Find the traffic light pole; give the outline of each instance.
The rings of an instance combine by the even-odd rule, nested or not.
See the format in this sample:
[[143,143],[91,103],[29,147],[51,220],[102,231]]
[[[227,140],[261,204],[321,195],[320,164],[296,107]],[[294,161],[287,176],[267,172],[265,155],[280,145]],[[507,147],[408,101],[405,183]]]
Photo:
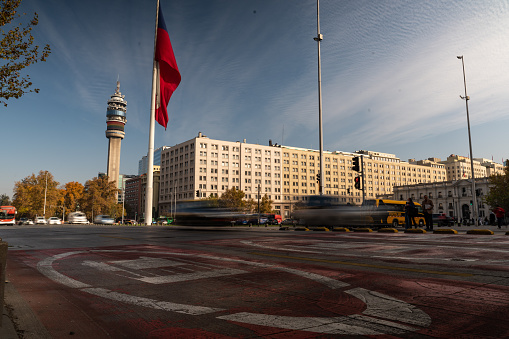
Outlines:
[[364,163],[363,156],[360,156],[361,162],[361,168],[362,186],[362,195],[363,199],[362,202],[366,201],[365,200],[365,193],[366,195],[365,188],[365,182],[364,167]]

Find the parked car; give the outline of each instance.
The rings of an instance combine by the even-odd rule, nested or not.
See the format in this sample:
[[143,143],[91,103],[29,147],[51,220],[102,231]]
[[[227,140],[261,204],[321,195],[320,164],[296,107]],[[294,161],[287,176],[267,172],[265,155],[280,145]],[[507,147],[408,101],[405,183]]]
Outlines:
[[433,222],[433,223],[438,225],[439,226],[453,226],[455,219],[443,213],[440,214],[432,214]]
[[50,217],[47,221],[47,222],[49,225],[56,224],[62,224],[62,222],[60,218],[56,217]]
[[28,219],[25,224],[26,225],[34,225],[34,221],[30,219]]
[[111,217],[107,215],[97,215],[94,219],[94,223],[97,224],[107,224],[111,225],[115,223],[115,220]]
[[296,225],[297,223],[297,221],[292,220],[294,219],[286,218],[288,219],[284,219],[281,224],[284,225]]
[[18,222],[18,225],[25,225],[28,221],[29,219],[24,217],[22,218],[20,218]]
[[72,212],[68,214],[68,220],[67,220],[69,224],[87,224],[89,223],[86,217],[85,213],[77,211],[76,212]]
[[42,224],[46,225],[47,223],[46,219],[45,218],[41,216],[37,216],[35,219],[35,224]]

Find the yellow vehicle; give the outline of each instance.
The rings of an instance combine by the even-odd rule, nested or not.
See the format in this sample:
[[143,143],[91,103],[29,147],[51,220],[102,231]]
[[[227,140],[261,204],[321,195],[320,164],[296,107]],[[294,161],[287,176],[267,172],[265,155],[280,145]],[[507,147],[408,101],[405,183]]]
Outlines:
[[[397,227],[401,225],[405,225],[405,209],[406,201],[382,199],[376,199],[372,200],[367,200],[363,203],[363,207],[368,211],[368,220],[376,226],[386,226],[390,225],[394,227]],[[413,202],[417,209],[417,214],[414,218],[415,223],[420,227],[424,226],[425,222],[421,204]]]

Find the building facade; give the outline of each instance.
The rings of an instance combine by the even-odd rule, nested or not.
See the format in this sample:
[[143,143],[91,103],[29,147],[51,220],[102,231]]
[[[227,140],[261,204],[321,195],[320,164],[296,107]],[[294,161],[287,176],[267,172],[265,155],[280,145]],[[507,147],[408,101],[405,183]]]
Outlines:
[[[471,179],[471,163],[470,158],[452,154],[444,161],[438,161],[445,166],[447,173],[447,180],[449,181],[456,180]],[[488,159],[478,158],[473,158],[474,176],[476,178],[484,178],[496,174],[504,174],[504,166]]]
[[[266,194],[273,202],[274,210],[285,217],[290,217],[296,204],[306,200],[309,195],[320,194],[317,179],[319,171],[320,153],[316,150],[277,145],[269,141],[269,145],[249,144],[244,140],[235,142],[211,139],[199,133],[197,137],[171,147],[164,148],[161,153],[160,191],[159,196],[160,214],[169,214],[175,201],[198,199],[212,196],[220,196],[226,190],[232,187],[244,191],[247,199],[255,199]],[[352,153],[337,151],[324,151],[324,194],[337,196],[340,202],[360,205],[364,199],[372,199],[382,196],[393,196],[393,187],[447,181],[445,165],[429,160],[419,163],[404,162],[392,154],[360,150]],[[354,157],[361,157],[363,190],[354,189],[355,178],[361,174],[351,168]]]
[[[443,213],[449,216],[457,218],[458,221],[471,219],[473,215],[473,206],[472,183],[470,179],[456,180],[441,182],[416,184],[414,185],[398,186],[394,187],[393,199],[400,200],[406,200],[410,198],[419,203],[424,199],[424,195],[428,195],[429,198],[433,200],[434,206],[433,213]],[[483,219],[488,218],[492,207],[487,205],[483,201],[483,197],[490,191],[489,178],[476,178],[475,183],[479,217]]]
[[[147,156],[143,156],[139,161],[138,168],[138,175],[146,174],[147,172],[148,162],[148,158]],[[156,166],[160,166],[161,164],[161,154],[164,149],[169,148],[168,146],[163,146],[154,150],[154,154],[153,165]]]

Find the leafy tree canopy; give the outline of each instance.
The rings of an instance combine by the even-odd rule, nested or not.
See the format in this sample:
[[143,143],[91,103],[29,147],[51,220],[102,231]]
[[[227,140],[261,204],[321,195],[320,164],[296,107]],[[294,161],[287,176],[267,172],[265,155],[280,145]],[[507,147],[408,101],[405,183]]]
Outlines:
[[87,214],[87,216],[90,220],[94,216],[101,214],[108,214],[114,216],[117,209],[117,197],[118,189],[113,181],[109,181],[107,175],[99,178],[95,177],[85,183],[83,194],[80,204],[80,209]]
[[502,207],[505,211],[509,211],[509,162],[504,170],[504,175],[498,174],[493,175],[489,178],[490,188],[489,193],[485,196],[485,200],[487,204],[494,208],[498,206]]
[[14,189],[13,204],[18,211],[19,216],[33,217],[46,215],[47,216],[52,216],[57,211],[62,193],[62,191],[57,188],[60,182],[55,181],[53,176],[50,172],[41,170],[37,176],[34,174],[26,177],[20,181],[15,182]]
[[24,76],[20,75],[22,70],[39,61],[45,61],[50,53],[50,46],[46,44],[42,51],[34,43],[34,38],[32,35],[32,28],[38,24],[38,18],[37,13],[34,13],[34,17],[26,23],[20,22],[16,24],[16,20],[23,21],[22,18],[26,13],[20,14],[16,11],[22,0],[0,0],[0,27],[2,27],[0,39],[0,58],[3,62],[0,66],[0,102],[7,106],[6,101],[11,98],[19,98],[26,93],[33,92],[39,93],[39,89],[32,87],[32,83],[28,75]]
[[0,195],[0,206],[10,206],[12,203],[9,198],[10,197],[5,194],[1,194],[3,195]]

